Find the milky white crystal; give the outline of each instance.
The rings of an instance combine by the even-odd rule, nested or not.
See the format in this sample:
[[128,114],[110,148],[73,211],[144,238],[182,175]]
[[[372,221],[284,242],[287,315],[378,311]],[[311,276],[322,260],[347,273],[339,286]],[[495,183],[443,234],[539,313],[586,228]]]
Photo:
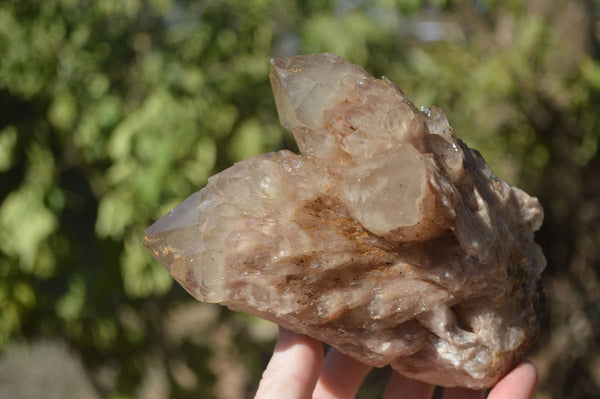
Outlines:
[[385,78],[376,80],[361,68],[331,53],[272,59],[270,76],[281,124],[293,132],[302,155],[284,151],[249,158],[210,178],[207,185],[146,230],[144,244],[188,292],[201,301],[214,302],[268,319],[294,331],[310,335],[367,364],[378,367],[388,364],[404,375],[438,385],[483,388],[493,384],[510,369],[531,344],[537,332],[540,303],[540,275],[546,262],[532,235],[542,224],[542,209],[537,199],[495,177],[481,156],[456,138],[443,112],[437,108],[417,110],[398,87]]

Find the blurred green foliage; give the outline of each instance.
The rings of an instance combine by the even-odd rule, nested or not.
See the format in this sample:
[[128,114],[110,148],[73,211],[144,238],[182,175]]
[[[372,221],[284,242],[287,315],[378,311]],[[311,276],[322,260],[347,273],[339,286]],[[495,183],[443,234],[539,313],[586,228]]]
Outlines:
[[[590,366],[598,363],[600,312],[597,301],[600,231],[599,142],[600,56],[598,43],[599,3],[592,1],[380,0],[372,1],[256,0],[99,0],[0,1],[0,348],[45,337],[63,337],[82,357],[98,393],[112,398],[137,396],[149,364],[161,363],[172,397],[225,397],[227,377],[220,364],[238,364],[240,358],[244,367],[236,373],[241,386],[231,397],[250,396],[268,356],[273,335],[259,321],[205,305],[196,308],[201,325],[173,334],[173,311],[190,305],[191,299],[140,246],[144,228],[205,183],[212,174],[247,156],[295,146],[292,137],[279,126],[267,78],[270,57],[315,52],[334,52],[398,83],[417,105],[438,105],[445,109],[459,137],[481,151],[500,177],[523,186],[541,198],[547,209],[547,221],[539,236],[548,257],[549,304],[545,329],[568,322],[568,314],[579,310],[592,329],[585,337],[587,346],[556,369],[564,353],[537,357],[547,363],[541,389],[552,397],[592,397],[600,392],[600,378]],[[558,296],[575,291],[578,300],[563,306]],[[552,282],[568,276],[576,288],[560,287]],[[574,376],[578,388],[567,388],[567,376]],[[546,345],[554,344],[549,332],[541,340]]]

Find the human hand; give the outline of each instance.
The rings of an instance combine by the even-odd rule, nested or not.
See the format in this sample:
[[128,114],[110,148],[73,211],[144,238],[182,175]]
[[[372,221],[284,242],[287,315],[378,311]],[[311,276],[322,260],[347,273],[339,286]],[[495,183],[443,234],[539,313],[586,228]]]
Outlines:
[[[372,368],[333,349],[324,357],[322,344],[314,339],[280,328],[280,334],[272,357],[263,374],[255,399],[276,399],[280,398],[293,399],[349,399],[354,398],[364,378]],[[525,360],[499,381],[490,391],[488,399],[532,399],[538,380],[537,371],[533,363]],[[399,398],[414,399],[430,398],[435,387],[423,382],[410,379],[394,372],[382,398],[385,399]],[[445,388],[443,399],[468,399],[483,398],[485,392],[458,388]]]

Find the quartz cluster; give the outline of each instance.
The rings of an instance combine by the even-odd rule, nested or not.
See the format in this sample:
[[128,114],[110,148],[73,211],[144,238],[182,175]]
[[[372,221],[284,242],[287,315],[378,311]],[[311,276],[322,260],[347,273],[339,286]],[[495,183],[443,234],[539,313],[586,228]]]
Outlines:
[[542,224],[543,212],[537,199],[495,177],[481,155],[456,138],[442,109],[417,109],[396,85],[385,78],[375,79],[359,67],[333,54],[314,54],[272,60],[270,77],[281,123],[294,134],[302,156],[285,150],[249,158],[210,178],[208,184],[147,229],[144,244],[188,292],[201,301],[214,302],[276,322],[288,329],[312,336],[369,365],[388,366],[409,377],[444,386],[489,387],[505,374],[531,345],[537,333],[541,298],[540,276],[546,261],[532,234]]

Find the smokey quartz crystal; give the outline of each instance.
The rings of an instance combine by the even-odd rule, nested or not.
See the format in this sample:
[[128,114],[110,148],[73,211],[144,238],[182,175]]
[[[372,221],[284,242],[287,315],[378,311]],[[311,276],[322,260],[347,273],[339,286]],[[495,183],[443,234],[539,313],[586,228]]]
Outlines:
[[144,244],[186,290],[198,300],[212,302],[268,319],[286,328],[316,338],[369,365],[377,367],[387,365],[406,376],[439,385],[488,388],[512,368],[531,345],[537,333],[540,304],[540,276],[546,261],[532,234],[542,224],[543,212],[537,199],[495,177],[481,155],[457,139],[442,110],[435,108],[418,110],[395,84],[385,78],[375,79],[359,67],[331,53],[272,59],[270,77],[281,125],[293,132],[302,156],[285,150],[249,158],[210,178],[208,184],[147,229]]

